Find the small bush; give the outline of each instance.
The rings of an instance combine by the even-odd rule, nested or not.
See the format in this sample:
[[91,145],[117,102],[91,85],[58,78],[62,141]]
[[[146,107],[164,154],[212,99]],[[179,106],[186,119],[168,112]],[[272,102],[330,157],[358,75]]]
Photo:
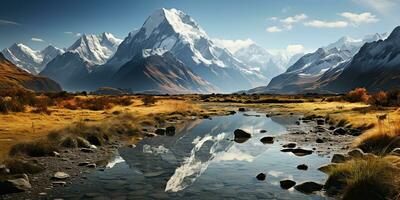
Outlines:
[[25,155],[33,157],[53,156],[51,155],[55,154],[53,152],[58,150],[57,146],[53,143],[48,140],[43,139],[35,141],[19,143],[11,147],[11,149],[9,153],[11,156],[21,155]]
[[364,88],[356,88],[348,93],[348,94],[344,96],[344,100],[354,103],[355,102],[360,102],[367,103],[369,98],[369,96],[367,90]]
[[152,105],[156,103],[156,101],[155,97],[149,95],[145,95],[147,96],[142,97],[141,101],[142,101],[144,105],[149,106],[147,105]]
[[11,112],[24,112],[25,110],[25,105],[23,104],[19,101],[15,99],[9,99],[1,98],[0,96],[0,113],[6,113],[4,114]]
[[40,103],[42,104],[37,104],[35,108],[31,111],[34,113],[43,113],[49,115],[52,113],[48,108],[47,104],[45,103]]
[[25,161],[20,159],[7,159],[5,162],[5,166],[10,170],[10,174],[20,174],[22,173],[33,174],[41,172],[44,170],[44,167],[40,165],[29,161]]

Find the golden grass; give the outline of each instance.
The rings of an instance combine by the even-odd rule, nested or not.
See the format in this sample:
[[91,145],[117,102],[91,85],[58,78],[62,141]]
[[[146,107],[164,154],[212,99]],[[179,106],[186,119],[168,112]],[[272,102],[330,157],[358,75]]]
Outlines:
[[398,165],[400,158],[396,156],[378,157],[373,157],[369,156],[364,158],[350,160],[344,163],[338,164],[331,168],[328,172],[329,176],[326,185],[328,193],[334,191],[332,186],[336,186],[336,188],[340,190],[343,195],[343,199],[349,199],[353,200],[362,199],[390,199],[395,197],[400,190],[400,169]]
[[[138,122],[149,120],[149,115],[153,121],[155,116],[161,115],[165,115],[176,112],[185,112],[200,113],[202,109],[200,105],[193,104],[189,99],[168,99],[160,98],[154,105],[148,106],[144,106],[140,99],[141,98],[133,97],[132,104],[129,106],[122,106],[118,105],[108,110],[96,111],[77,109],[79,110],[71,110],[54,106],[49,108],[51,111],[51,115],[31,113],[31,107],[25,112],[18,113],[0,114],[0,160],[3,160],[6,156],[12,145],[22,142],[35,140],[46,135],[53,130],[58,130],[68,126],[76,122],[84,122],[89,125],[101,124],[106,120],[115,119],[115,115],[120,113],[133,115]],[[79,97],[82,98],[90,98],[88,97]],[[136,141],[136,139],[131,140]]]

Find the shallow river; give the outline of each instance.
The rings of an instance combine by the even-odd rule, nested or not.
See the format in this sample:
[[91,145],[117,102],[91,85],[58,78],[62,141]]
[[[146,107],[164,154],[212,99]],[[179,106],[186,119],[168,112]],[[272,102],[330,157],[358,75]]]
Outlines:
[[[264,115],[258,116],[244,116],[256,114],[249,112],[226,116],[215,117],[211,120],[200,120],[189,124],[182,130],[174,136],[162,136],[144,139],[134,148],[120,148],[118,157],[110,163],[104,171],[97,171],[88,175],[86,180],[82,182],[77,182],[65,188],[57,190],[52,196],[65,199],[326,199],[322,193],[307,195],[300,193],[293,189],[284,190],[279,187],[279,180],[290,179],[298,183],[309,181],[324,183],[326,175],[318,171],[318,167],[329,162],[327,157],[314,154],[301,157],[288,153],[281,152],[282,146],[286,141],[279,140],[272,144],[264,144],[260,142],[261,138],[267,136],[279,136],[294,128],[298,116],[283,116],[268,118]],[[233,131],[239,128],[252,133],[252,138],[243,143],[237,143],[233,141]],[[268,176],[265,181],[260,181],[255,178],[260,173],[264,173]],[[310,169],[303,171],[295,168],[300,164],[307,164]],[[260,130],[268,131],[260,134]],[[299,127],[304,130],[309,127]]]

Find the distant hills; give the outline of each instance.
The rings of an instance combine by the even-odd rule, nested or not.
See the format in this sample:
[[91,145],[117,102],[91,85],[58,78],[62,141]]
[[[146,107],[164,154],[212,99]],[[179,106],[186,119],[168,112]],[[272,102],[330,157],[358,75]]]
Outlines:
[[31,90],[37,92],[58,92],[62,90],[59,84],[49,78],[33,75],[23,70],[16,66],[5,58],[1,52],[0,55],[0,91],[2,90],[15,88]]
[[66,91],[93,91],[103,87],[119,88],[125,91],[148,93],[210,93],[214,92],[229,93],[239,91],[245,91],[249,93],[274,93],[285,94],[308,93],[344,93],[356,87],[365,87],[371,91],[387,90],[398,88],[400,59],[398,55],[400,51],[399,27],[395,29],[389,36],[385,34],[376,34],[367,36],[362,39],[353,39],[349,37],[344,37],[333,43],[322,47],[311,53],[294,55],[272,54],[267,50],[253,42],[234,51],[229,50],[215,40],[211,39],[193,18],[181,11],[174,9],[159,9],[150,15],[141,28],[130,32],[123,40],[117,38],[110,33],[103,33],[99,35],[92,35],[84,34],[68,48],[62,49],[50,46],[41,51],[35,51],[23,44],[17,43],[3,50],[4,57],[19,68],[34,75],[38,74],[56,80]]

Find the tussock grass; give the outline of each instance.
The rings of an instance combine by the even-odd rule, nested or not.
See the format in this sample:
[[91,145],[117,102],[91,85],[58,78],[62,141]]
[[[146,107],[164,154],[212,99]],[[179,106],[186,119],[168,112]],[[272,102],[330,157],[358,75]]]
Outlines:
[[353,200],[362,199],[390,199],[395,197],[400,190],[400,167],[394,163],[399,162],[399,158],[391,156],[387,157],[375,157],[369,156],[362,159],[354,159],[334,166],[328,171],[329,177],[326,183],[326,188],[328,193],[335,194],[334,186],[343,194],[343,199]]
[[365,152],[373,153],[377,155],[385,155],[389,153],[396,148],[400,148],[400,126],[398,123],[394,124],[387,124],[383,122],[379,122],[379,126],[372,130],[368,131],[356,139],[356,146],[360,148]]
[[33,174],[41,172],[45,169],[44,168],[41,164],[35,163],[31,161],[27,161],[17,158],[13,159],[7,159],[4,163],[6,167],[10,170],[10,174],[19,174],[24,173]]
[[12,146],[9,152],[9,155],[13,156],[24,155],[33,157],[52,156],[54,151],[58,151],[58,147],[57,146],[54,142],[44,139],[40,139],[38,140],[37,140],[26,142],[19,143]]

